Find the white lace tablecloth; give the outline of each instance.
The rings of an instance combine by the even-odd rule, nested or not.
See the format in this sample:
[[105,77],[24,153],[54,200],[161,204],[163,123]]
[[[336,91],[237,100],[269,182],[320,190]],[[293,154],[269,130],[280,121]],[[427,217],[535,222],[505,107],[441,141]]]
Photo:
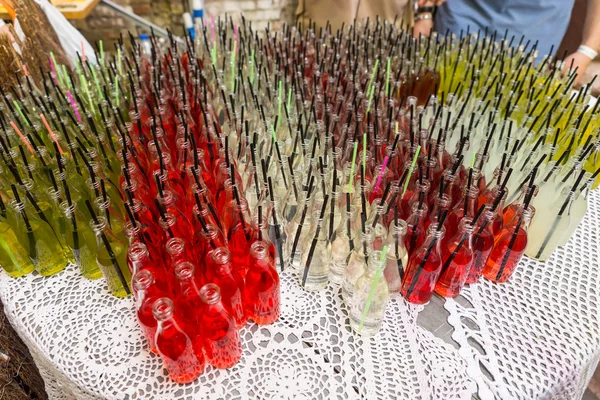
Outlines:
[[299,288],[290,270],[282,275],[282,311],[280,320],[267,328],[250,324],[241,331],[244,353],[239,363],[229,370],[207,369],[200,379],[188,385],[176,385],[165,375],[158,357],[148,352],[136,320],[131,299],[118,299],[108,295],[104,281],[85,281],[72,265],[56,276],[45,278],[32,275],[17,280],[0,273],[0,293],[8,318],[28,346],[43,376],[50,399],[278,399],[470,399],[477,393],[481,399],[580,399],[600,357],[599,306],[600,269],[599,260],[600,197],[597,191],[591,195],[589,211],[573,238],[545,264],[523,259],[510,283],[497,285],[485,281],[464,290],[464,298],[444,302],[457,346],[452,346],[416,324],[416,317],[423,308],[410,305],[398,297],[390,302],[382,331],[373,339],[364,339],[350,331],[338,288],[331,287],[319,293],[308,293]]

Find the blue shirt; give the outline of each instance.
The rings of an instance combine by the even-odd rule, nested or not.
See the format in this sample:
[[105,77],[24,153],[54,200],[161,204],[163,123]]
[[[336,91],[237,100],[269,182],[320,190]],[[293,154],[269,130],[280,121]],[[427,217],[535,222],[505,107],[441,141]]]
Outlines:
[[[537,47],[540,57],[549,53],[550,49],[554,44],[553,54],[555,54],[569,24],[571,12],[574,4],[574,0],[449,0],[438,8],[435,21],[435,30],[441,34],[445,34],[447,30],[459,36],[461,29],[465,35],[469,25],[471,33],[481,30],[481,38],[486,27],[490,36],[497,30],[497,40],[501,40],[507,28],[508,30],[507,41],[515,34],[513,46],[519,43],[521,36],[525,34],[524,44],[531,40],[528,51],[537,39],[539,42]],[[562,57],[562,53],[557,56]]]

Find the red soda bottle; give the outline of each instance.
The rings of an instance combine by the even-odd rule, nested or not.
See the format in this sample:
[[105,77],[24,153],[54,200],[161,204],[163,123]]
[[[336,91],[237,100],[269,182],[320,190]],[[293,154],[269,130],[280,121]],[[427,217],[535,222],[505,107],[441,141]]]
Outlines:
[[487,208],[477,224],[473,240],[473,262],[466,281],[466,284],[472,284],[477,282],[481,276],[488,257],[492,249],[494,242],[494,236],[492,230],[492,221],[494,214],[491,209]]
[[182,325],[175,315],[173,301],[165,296],[155,301],[153,307],[153,314],[158,324],[155,341],[158,352],[162,359],[164,366],[173,380],[178,383],[190,383],[197,379],[202,373],[205,367],[205,360],[203,354],[195,351],[192,340],[188,334],[183,330]]
[[273,323],[279,318],[280,312],[280,289],[279,278],[275,264],[274,259],[270,256],[267,243],[262,241],[256,241],[251,245],[250,254],[250,262],[245,284],[244,289],[244,305],[247,315],[259,325],[267,325]]
[[457,296],[464,285],[473,261],[472,237],[474,228],[472,224],[472,219],[468,217],[464,217],[460,222],[457,232],[448,243],[443,244],[442,259],[444,263],[440,277],[435,286],[435,292],[445,297],[453,297]]
[[437,224],[432,224],[428,229],[427,238],[423,244],[410,256],[403,280],[400,292],[405,299],[414,304],[423,304],[428,302],[432,296],[437,281],[442,268],[441,248],[440,244],[446,229],[442,227],[437,231]]
[[163,297],[167,294],[163,292],[157,287],[153,274],[148,270],[139,270],[132,278],[132,283],[133,293],[136,300],[136,313],[144,335],[148,342],[151,351],[157,353],[155,338],[158,325],[156,320],[153,315],[152,308],[155,301],[159,298]]
[[[165,267],[162,259],[151,259],[150,254],[146,245],[140,242],[135,242],[129,246],[127,258],[129,268],[132,274],[137,274],[139,271],[146,270],[152,273],[156,286],[166,295],[170,295],[171,291]],[[134,296],[135,294],[135,287],[134,289]]]
[[207,265],[206,274],[207,281],[217,284],[221,290],[222,303],[234,319],[238,329],[242,327],[246,324],[248,317],[244,309],[243,301],[244,281],[242,277],[233,267],[229,250],[225,247],[221,247],[214,250],[211,256],[211,262]]
[[522,205],[517,211],[516,215],[508,225],[503,228],[495,238],[494,246],[488,258],[482,274],[488,279],[495,283],[506,282],[511,277],[526,248],[528,239],[527,234],[527,230],[530,222],[534,214],[535,210],[531,205],[526,210]]
[[203,334],[204,346],[208,361],[214,368],[228,368],[236,364],[241,357],[242,351],[239,335],[234,318],[225,309],[221,301],[221,296],[219,286],[210,282],[201,288],[200,294],[203,305],[201,317],[201,323],[203,327]]

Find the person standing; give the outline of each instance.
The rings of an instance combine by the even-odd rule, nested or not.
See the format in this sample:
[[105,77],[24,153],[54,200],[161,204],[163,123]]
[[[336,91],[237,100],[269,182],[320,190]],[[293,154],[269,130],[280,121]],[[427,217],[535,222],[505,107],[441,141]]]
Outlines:
[[325,28],[328,21],[333,33],[343,25],[347,26],[353,22],[362,20],[368,17],[373,21],[377,17],[390,22],[396,21],[410,27],[414,26],[414,34],[417,38],[420,34],[428,35],[433,27],[433,16],[434,6],[443,4],[446,0],[299,0],[296,16],[302,23],[304,27],[308,26],[309,21],[315,22],[318,28]]
[[[462,31],[464,35],[469,27],[471,32],[479,30],[483,32],[487,27],[488,33],[496,31],[501,38],[508,30],[508,38],[525,36],[525,40],[538,41],[537,48],[540,56],[548,54],[552,48],[557,49],[568,27],[574,0],[450,0],[438,8],[435,18],[435,28],[441,35],[449,31],[458,35]],[[566,57],[565,64],[567,69],[573,62],[573,68],[578,68],[578,77],[581,77],[591,62],[597,55],[600,48],[600,0],[587,0],[587,11],[584,23],[583,40],[578,49]]]

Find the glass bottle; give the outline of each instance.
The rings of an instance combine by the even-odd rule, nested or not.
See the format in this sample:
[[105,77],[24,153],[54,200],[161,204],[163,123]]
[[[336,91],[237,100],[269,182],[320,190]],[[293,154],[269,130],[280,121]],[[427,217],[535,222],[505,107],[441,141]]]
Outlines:
[[29,257],[29,253],[26,249],[28,242],[22,242],[14,226],[12,227],[8,220],[0,217],[0,264],[10,277],[20,277],[30,273],[36,268]]
[[386,265],[384,271],[384,276],[386,280],[390,294],[393,295],[399,293],[404,272],[408,262],[408,252],[406,248],[404,238],[407,231],[407,225],[405,221],[398,219],[397,221],[393,221],[390,226],[388,236],[385,244],[389,249],[386,255]]
[[535,212],[533,206],[529,206],[526,210],[522,205],[517,209],[517,213],[510,223],[502,229],[495,239],[494,246],[489,256],[483,271],[483,275],[489,280],[496,283],[505,282],[511,277],[526,248],[528,239],[527,230],[532,217]]
[[295,271],[300,271],[301,267],[302,247],[310,233],[310,225],[309,227],[310,215],[308,209],[311,202],[311,199],[301,195],[301,202],[298,206],[300,211],[296,213],[294,219],[285,225],[286,236],[290,239],[286,241],[286,245],[288,248],[288,267]]
[[174,268],[173,272],[176,279],[175,299],[180,315],[186,326],[184,328],[189,335],[194,338],[201,333],[201,326],[200,322],[202,303],[200,299],[200,287],[195,276],[195,266],[189,262],[180,262]]
[[405,237],[405,245],[410,255],[422,244],[425,237],[425,220],[427,219],[428,211],[427,205],[422,204],[420,209],[418,203],[413,204],[411,214],[407,220],[407,233]]
[[[458,230],[460,222],[464,217],[474,218],[476,210],[478,198],[478,190],[476,186],[472,186],[467,190],[465,186],[463,189],[463,199],[456,203],[456,204],[449,213],[445,224],[447,237],[452,238]],[[465,213],[465,199],[466,198],[467,210]]]
[[157,299],[166,296],[157,286],[153,274],[148,270],[140,270],[133,275],[132,280],[132,287],[136,303],[136,313],[145,338],[148,342],[151,351],[157,353],[155,338],[158,325],[152,311],[153,304]]
[[205,361],[202,353],[195,351],[192,340],[185,332],[182,328],[181,324],[175,316],[173,300],[163,297],[156,300],[153,305],[153,315],[157,322],[157,329],[155,338],[156,348],[163,361],[164,367],[168,372],[171,379],[178,383],[190,383],[197,379],[202,373],[205,367]]
[[105,219],[99,216],[96,221],[90,221],[90,225],[96,236],[96,249],[97,247],[96,260],[107,282],[108,288],[115,297],[126,297],[130,295],[129,283],[131,279],[131,273],[127,265],[127,245],[113,235],[109,228]]
[[248,319],[244,307],[243,300],[244,282],[243,278],[233,266],[232,258],[229,250],[225,247],[221,247],[214,250],[211,256],[211,261],[206,267],[206,280],[219,286],[221,290],[222,303],[234,319],[238,329],[242,328],[246,323]]
[[573,202],[575,194],[568,188],[564,188],[561,194],[551,205],[543,208],[544,214],[539,214],[536,208],[536,214],[531,223],[528,230],[528,240],[525,254],[529,257],[541,261],[546,261],[557,247],[570,224],[570,217],[568,211]]
[[454,236],[447,242],[442,244],[443,249],[442,254],[443,267],[439,278],[435,286],[435,292],[444,297],[453,297],[457,296],[465,283],[468,274],[473,262],[473,252],[472,241],[474,228],[472,224],[472,218],[465,217],[460,221],[458,229]]
[[101,195],[94,200],[94,204],[96,211],[97,215],[105,218],[112,233],[124,243],[128,243],[128,239],[124,229],[124,225],[125,221],[114,209],[111,204],[111,199],[109,198],[104,199]]
[[[284,219],[277,201],[273,201],[269,200],[269,212],[267,212],[267,218],[269,239],[275,246],[277,250],[276,262],[278,269],[283,271],[285,267],[283,264],[288,257],[286,251],[287,247],[286,246],[287,238],[284,226]],[[278,224],[274,224],[276,220]]]
[[350,326],[356,332],[364,336],[373,336],[380,330],[390,296],[386,279],[382,276],[386,265],[385,260],[382,260],[382,252],[377,250],[372,252],[369,258],[368,267],[364,273],[357,280],[353,290],[353,294],[350,306]]
[[274,261],[269,254],[269,247],[267,243],[263,241],[256,241],[251,245],[250,254],[250,262],[243,293],[244,305],[247,316],[259,325],[267,325],[273,323],[279,318],[280,312],[280,289],[279,276],[276,269]]
[[[172,294],[171,293],[169,278],[162,258],[158,259],[156,258],[152,259],[147,246],[140,242],[135,242],[128,247],[127,257],[128,267],[132,274],[133,275],[142,270],[147,270],[151,272],[157,287],[166,295]],[[134,294],[135,296],[135,288],[133,288]]]
[[172,238],[167,241],[165,245],[167,254],[169,255],[168,270],[170,273],[173,272],[176,265],[182,262],[190,262],[193,258],[188,247],[183,239],[179,238]]
[[494,244],[494,235],[492,229],[492,223],[495,213],[488,207],[481,216],[474,231],[475,233],[473,239],[473,262],[470,269],[465,284],[471,284],[476,283],[482,275],[485,264]]
[[356,220],[358,213],[357,208],[351,204],[350,210],[343,213],[339,223],[330,240],[328,245],[331,256],[330,261],[330,276],[329,278],[332,283],[338,284],[342,283],[346,267],[355,244],[355,239]]
[[214,368],[229,368],[236,364],[241,357],[242,351],[239,335],[234,318],[229,314],[223,306],[219,286],[210,282],[200,289],[200,295],[203,305],[201,316],[201,323],[203,330],[204,347],[208,361]]
[[24,247],[28,252],[31,263],[35,266],[37,271],[43,276],[50,276],[60,272],[65,268],[69,260],[50,226],[39,218],[36,213],[26,213],[24,203],[14,199],[10,204],[14,214],[14,218],[17,222],[16,229],[14,230]]
[[300,284],[306,291],[317,291],[325,288],[329,281],[330,254],[328,250],[328,243],[327,234],[325,231],[323,218],[319,217],[314,227],[311,227],[310,232],[305,238],[304,244],[302,242],[301,262],[298,276]]
[[[262,214],[262,206],[259,206],[261,211],[253,218],[252,223],[252,227],[251,246],[255,241],[260,241],[264,242],[267,246],[269,253],[270,257],[275,261],[277,257],[276,247],[270,239],[269,234],[269,225],[267,222],[267,216]],[[260,222],[258,217],[262,215],[262,219]]]
[[226,236],[232,260],[233,267],[244,277],[247,266],[251,237],[250,233],[251,227],[251,221],[246,200],[241,198],[239,204],[234,200],[230,201],[226,211],[223,212],[224,216],[224,225],[226,227]]
[[346,267],[342,284],[342,297],[346,305],[350,306],[353,295],[354,287],[358,279],[364,272],[366,270],[368,258],[373,250],[374,230],[370,227],[366,227],[365,232],[361,234],[361,240],[354,243],[355,245]]
[[83,219],[82,215],[77,211],[77,203],[73,202],[70,206],[66,201],[60,204],[62,212],[66,219],[65,234],[64,238],[67,245],[70,249],[75,259],[75,262],[80,269],[84,277],[88,279],[98,279],[103,276],[96,260],[96,240],[94,232],[90,228],[89,223]]
[[[204,266],[210,262],[212,256],[212,252],[217,248],[227,246],[224,236],[218,227],[212,224],[206,224],[206,231],[203,227],[198,231],[196,231],[194,243],[194,247],[196,251],[197,265]],[[204,271],[204,268],[200,269]]]
[[429,226],[426,239],[422,245],[410,256],[409,260],[402,283],[401,294],[405,299],[414,304],[425,304],[431,299],[435,286],[442,268],[441,245],[441,241],[445,233],[445,228],[437,229],[437,223]]

